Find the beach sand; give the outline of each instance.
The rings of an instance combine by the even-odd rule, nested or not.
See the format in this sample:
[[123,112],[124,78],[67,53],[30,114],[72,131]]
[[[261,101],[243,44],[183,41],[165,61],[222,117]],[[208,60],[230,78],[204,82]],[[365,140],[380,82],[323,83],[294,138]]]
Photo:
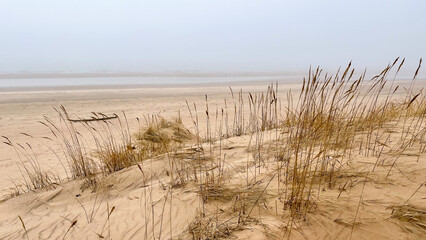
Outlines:
[[[107,176],[103,182],[104,188],[96,193],[81,188],[85,180],[66,181],[66,174],[57,157],[48,147],[56,149],[54,144],[42,137],[51,136],[50,130],[40,123],[46,117],[58,122],[58,113],[53,109],[63,105],[72,116],[85,117],[94,112],[101,112],[108,115],[126,113],[131,133],[136,133],[140,125],[137,119],[154,114],[159,114],[167,120],[180,116],[190,131],[195,131],[186,103],[198,105],[201,123],[205,121],[204,111],[207,94],[210,112],[214,114],[224,108],[224,101],[231,102],[230,84],[235,95],[241,88],[245,94],[265,91],[269,83],[262,82],[254,83],[242,83],[200,85],[139,87],[131,86],[117,86],[100,89],[53,88],[9,89],[0,92],[0,136],[6,136],[14,143],[29,143],[34,151],[33,155],[44,169],[57,173],[63,181],[52,188],[33,191],[0,202],[0,239],[89,239],[96,239],[102,237],[109,239],[170,239],[187,238],[188,227],[205,207],[211,212],[227,211],[219,204],[203,205],[198,193],[199,189],[195,183],[189,183],[183,187],[170,190],[160,184],[167,181],[167,155],[157,157],[143,164],[145,175],[153,176],[160,181],[149,180],[149,184],[143,181],[142,173],[136,165]],[[353,160],[346,170],[344,178],[351,187],[349,191],[339,191],[339,187],[324,190],[316,202],[311,214],[295,226],[290,239],[348,239],[351,234],[353,239],[419,239],[425,236],[425,222],[419,227],[408,221],[402,221],[395,217],[396,206],[419,209],[424,212],[411,212],[424,218],[426,214],[426,187],[422,186],[426,179],[426,157],[424,153],[417,156],[413,151],[400,156],[397,167],[387,179],[388,167],[383,167],[374,172],[369,173],[377,158],[371,157],[360,157]],[[256,209],[252,216],[257,219],[240,229],[234,229],[232,236],[242,239],[280,239],[284,219],[274,216],[273,212],[284,207],[278,200],[266,201],[263,209]],[[18,167],[20,161],[15,150],[6,144],[0,144],[0,196],[6,197],[14,192],[14,184],[23,178]],[[227,156],[228,165],[237,168],[244,165],[248,157],[247,148],[252,140],[249,135],[225,139],[220,151]],[[296,92],[301,90],[301,83],[279,85],[279,93],[284,102],[289,89]],[[416,89],[425,88],[426,81],[417,81]],[[410,83],[400,82],[400,91]],[[200,131],[205,131],[205,125],[200,123]],[[358,205],[362,191],[362,205]],[[356,222],[352,221],[357,213]],[[408,199],[410,204],[404,205]]]
[[[205,96],[208,95],[208,100],[212,107],[223,107],[225,98],[231,102],[230,86],[236,91],[242,89],[246,92],[257,92],[264,91],[269,83],[261,82],[250,83],[243,82],[239,83],[231,83],[158,86],[143,87],[139,86],[87,86],[76,89],[77,87],[12,88],[0,90],[0,135],[6,136],[15,142],[23,143],[28,142],[32,144],[37,156],[42,164],[60,171],[57,167],[58,162],[55,156],[42,143],[21,134],[26,133],[36,138],[51,136],[49,129],[39,123],[44,120],[45,116],[54,120],[58,120],[58,115],[54,108],[58,109],[62,104],[68,112],[80,117],[90,116],[92,112],[98,112],[109,114],[125,112],[132,132],[136,132],[138,128],[137,118],[143,119],[145,115],[160,114],[165,118],[176,118],[180,112],[184,122],[188,127],[192,126],[186,103],[195,103],[201,106],[205,105]],[[0,144],[0,174],[1,178],[0,187],[0,195],[7,194],[12,184],[11,180],[19,179],[21,175],[16,165],[18,157],[14,149],[4,144]],[[300,84],[295,83],[282,86],[282,91],[300,88]]]

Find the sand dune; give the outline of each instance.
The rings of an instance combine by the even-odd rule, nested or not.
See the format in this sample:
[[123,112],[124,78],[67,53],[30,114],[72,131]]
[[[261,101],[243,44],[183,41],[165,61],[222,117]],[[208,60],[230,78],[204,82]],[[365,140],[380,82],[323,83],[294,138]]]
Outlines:
[[[28,142],[34,150],[34,156],[43,168],[56,173],[62,180],[46,188],[34,190],[15,196],[7,196],[14,193],[13,180],[17,185],[22,177],[16,152],[7,144],[0,145],[0,192],[5,198],[0,204],[0,239],[190,239],[205,236],[216,236],[220,238],[259,239],[423,239],[426,233],[424,218],[426,213],[425,187],[426,159],[423,142],[415,141],[399,153],[397,147],[402,133],[411,131],[403,121],[386,123],[375,134],[386,132],[390,138],[383,140],[382,149],[390,147],[387,153],[379,157],[361,152],[340,158],[340,166],[331,186],[324,183],[313,187],[310,205],[295,220],[287,210],[288,206],[284,196],[283,180],[289,176],[277,174],[277,169],[282,169],[286,160],[277,161],[278,139],[286,137],[285,128],[263,130],[261,134],[249,133],[199,143],[193,139],[172,152],[159,154],[132,166],[105,176],[98,174],[95,188],[87,183],[87,178],[67,179],[67,167],[60,167],[55,151],[60,151],[50,141],[42,138],[51,135],[49,129],[37,122],[44,120],[43,115],[58,120],[58,115],[53,108],[63,104],[73,116],[89,116],[92,111],[108,114],[126,112],[131,132],[136,133],[141,125],[136,118],[142,119],[152,113],[160,113],[164,119],[172,119],[180,115],[185,126],[194,134],[198,131],[204,134],[209,130],[216,133],[225,126],[215,116],[220,116],[226,100],[231,113],[233,99],[227,85],[215,85],[210,87],[113,89],[89,90],[57,90],[1,93],[0,98],[0,127],[2,136],[6,136],[14,142]],[[249,99],[247,92],[258,93],[266,89],[267,84],[233,86],[236,96],[241,87],[245,99]],[[286,105],[285,97],[291,87],[295,93],[300,92],[301,84],[291,84],[279,87],[278,93],[282,98],[282,106]],[[200,124],[198,130],[193,123],[194,119],[189,112],[186,100],[193,112],[192,102],[197,104]],[[402,86],[395,94],[396,100],[410,86],[410,82],[398,82]],[[206,125],[205,107],[207,93],[210,115],[210,125]],[[187,181],[176,183],[172,174],[183,174]],[[426,86],[426,81],[419,80],[413,90],[418,91]],[[206,179],[221,178],[219,185],[209,185]],[[421,121],[417,127],[419,132],[424,132],[426,122]],[[203,149],[206,159],[201,159],[199,149]],[[250,111],[247,102],[242,115]],[[77,127],[83,132],[83,127]]]

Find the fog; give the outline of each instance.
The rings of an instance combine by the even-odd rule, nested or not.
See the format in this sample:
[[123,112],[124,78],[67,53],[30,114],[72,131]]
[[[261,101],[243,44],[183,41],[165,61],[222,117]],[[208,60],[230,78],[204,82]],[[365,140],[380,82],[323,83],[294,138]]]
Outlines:
[[414,72],[420,57],[426,57],[426,1],[419,0],[397,1],[287,1],[220,0],[210,1],[190,0],[168,1],[80,0],[67,1],[27,0],[1,0],[0,5],[0,72],[118,72],[219,71],[304,71],[311,65],[334,69],[353,60],[355,66],[362,68],[379,69],[399,56],[407,58],[407,67]]

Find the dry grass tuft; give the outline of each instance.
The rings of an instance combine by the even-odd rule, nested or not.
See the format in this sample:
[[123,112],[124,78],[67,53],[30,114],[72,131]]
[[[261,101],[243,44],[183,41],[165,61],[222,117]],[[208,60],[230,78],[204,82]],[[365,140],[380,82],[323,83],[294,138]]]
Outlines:
[[205,217],[197,216],[190,224],[188,227],[189,238],[190,237],[195,240],[210,239],[232,239],[232,233],[236,231],[243,230],[244,228],[243,224],[238,223],[236,219],[229,219],[225,221],[220,221],[214,216],[209,217]]
[[401,221],[410,223],[426,232],[426,225],[425,221],[426,217],[426,210],[420,209],[410,205],[402,205],[400,206],[393,206],[392,209],[391,217],[397,219]]
[[142,158],[146,158],[161,154],[163,154],[171,151],[177,147],[181,147],[181,145],[192,140],[196,137],[192,134],[189,130],[185,128],[180,118],[172,121],[168,121],[160,117],[160,119],[154,118],[147,123],[148,126],[140,131],[136,136],[138,143],[137,148]]
[[[3,136],[4,142],[7,146],[13,147],[18,157],[19,161],[17,165],[22,177],[22,182],[17,182],[12,180],[14,187],[13,191],[9,197],[17,196],[22,192],[27,192],[38,189],[48,188],[53,188],[60,182],[60,178],[56,173],[46,170],[40,165],[36,155],[33,150],[31,145],[28,142],[23,145],[18,143],[14,143],[7,137]],[[30,135],[27,136],[31,137]]]

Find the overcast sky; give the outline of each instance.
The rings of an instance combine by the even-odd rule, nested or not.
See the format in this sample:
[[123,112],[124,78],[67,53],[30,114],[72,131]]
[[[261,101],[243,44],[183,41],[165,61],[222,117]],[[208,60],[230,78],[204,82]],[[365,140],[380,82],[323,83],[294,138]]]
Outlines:
[[0,0],[0,72],[28,71],[32,72],[61,71],[89,72],[96,71],[292,71],[305,70],[311,65],[320,65],[332,69],[353,60],[357,67],[381,68],[398,56],[405,57],[414,70],[420,57],[426,57],[426,0],[353,1],[329,0],[306,1],[238,0],[152,0],[148,1],[114,0]]

